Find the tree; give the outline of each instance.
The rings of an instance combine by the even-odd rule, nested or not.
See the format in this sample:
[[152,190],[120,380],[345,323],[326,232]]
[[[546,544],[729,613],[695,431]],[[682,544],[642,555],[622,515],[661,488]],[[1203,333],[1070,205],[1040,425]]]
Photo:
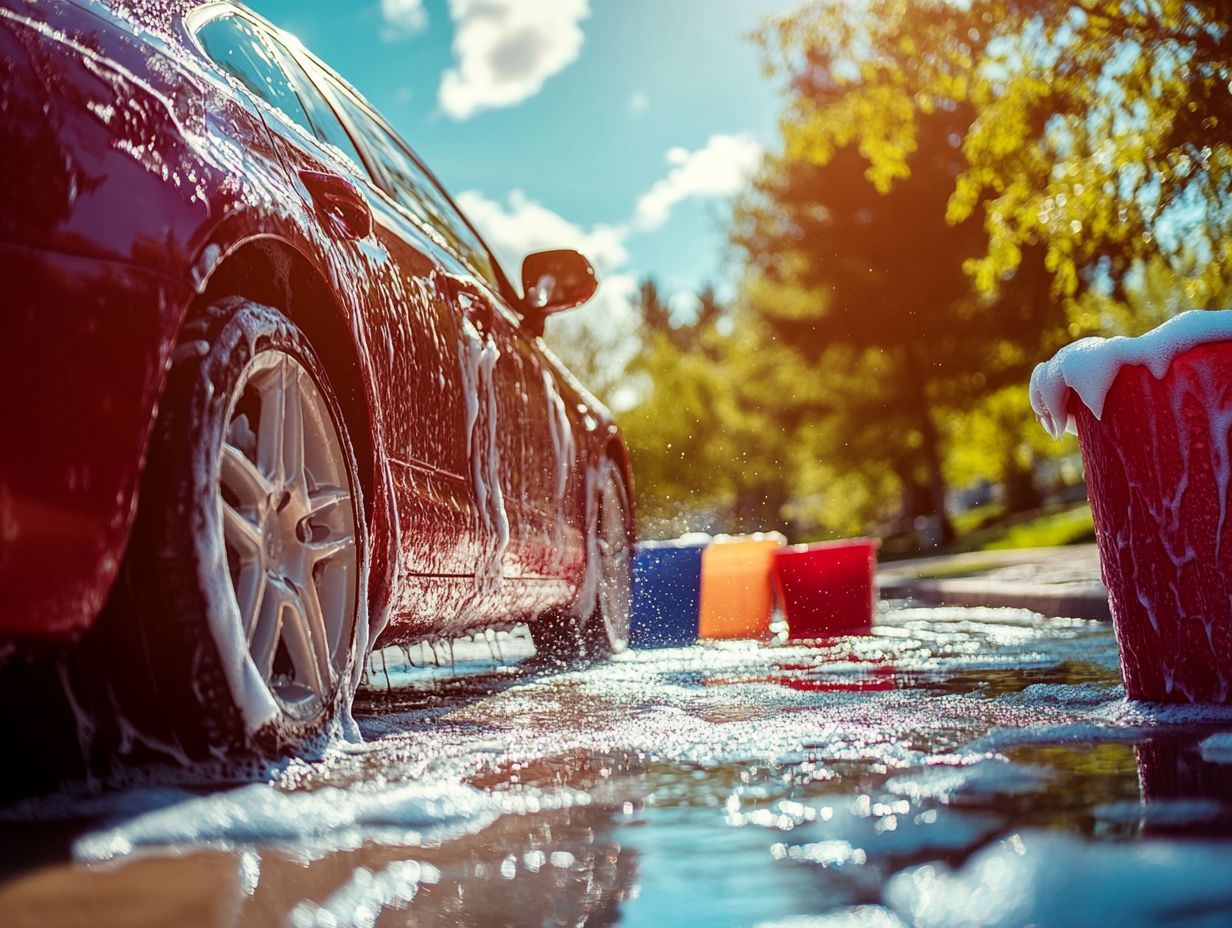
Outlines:
[[667,535],[690,529],[731,532],[791,529],[785,508],[797,489],[796,429],[817,417],[808,411],[818,403],[815,384],[801,371],[798,356],[777,346],[758,318],[737,307],[723,306],[710,286],[697,293],[696,310],[689,319],[671,314],[653,279],[640,285],[636,308],[641,321],[641,347],[628,372],[644,382],[641,400],[620,415],[637,482],[639,529],[648,536]]
[[1020,266],[995,296],[977,295],[963,267],[983,253],[988,237],[972,216],[955,222],[947,214],[947,199],[965,163],[958,143],[976,118],[970,106],[942,105],[916,121],[913,150],[891,178],[871,177],[869,151],[853,142],[816,146],[791,115],[808,109],[798,98],[817,92],[808,81],[794,83],[783,125],[783,154],[768,158],[754,191],[738,212],[733,237],[766,293],[756,300],[770,327],[826,375],[842,402],[833,404],[834,414],[844,422],[835,452],[853,468],[888,466],[899,480],[905,517],[936,516],[946,526],[945,436],[939,420],[949,409],[973,404],[973,389],[994,388],[1026,378],[1042,333],[1055,325],[1060,313],[1048,294],[1040,256]]
[[987,247],[966,266],[982,293],[994,293],[1033,248],[1040,249],[1055,292],[1068,299],[1102,286],[1121,299],[1127,282],[1147,264],[1158,262],[1187,277],[1193,302],[1205,306],[1228,286],[1232,245],[1232,6],[1168,0],[912,0],[873,0],[859,5],[840,0],[819,0],[772,22],[761,35],[773,67],[789,78],[795,91],[787,115],[788,149],[824,152],[851,145],[867,155],[867,177],[882,190],[906,174],[927,116],[950,107],[970,107],[976,116],[958,136],[966,163],[948,187],[948,219],[958,224],[975,218],[987,232]]
[[725,496],[726,459],[732,453],[726,446],[722,418],[727,387],[704,347],[718,337],[712,326],[702,327],[695,321],[675,321],[653,278],[641,281],[634,306],[639,323],[640,347],[626,372],[645,384],[639,401],[620,417],[639,489],[639,530],[650,535],[674,534],[681,530],[711,527],[697,515],[721,504]]

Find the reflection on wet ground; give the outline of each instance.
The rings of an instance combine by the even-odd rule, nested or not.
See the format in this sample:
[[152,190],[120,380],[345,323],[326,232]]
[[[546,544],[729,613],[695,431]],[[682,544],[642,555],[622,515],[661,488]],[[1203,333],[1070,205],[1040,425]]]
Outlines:
[[538,666],[526,635],[491,636],[445,649],[388,649],[377,657],[355,711],[367,743],[334,745],[318,760],[288,762],[237,782],[173,783],[153,772],[144,786],[60,793],[0,808],[2,925],[780,925],[1222,925],[1232,923],[1232,711],[1149,706],[1124,701],[1110,627],[1008,610],[884,607],[873,636],[803,645],[731,643],[625,654],[607,663],[561,671]]

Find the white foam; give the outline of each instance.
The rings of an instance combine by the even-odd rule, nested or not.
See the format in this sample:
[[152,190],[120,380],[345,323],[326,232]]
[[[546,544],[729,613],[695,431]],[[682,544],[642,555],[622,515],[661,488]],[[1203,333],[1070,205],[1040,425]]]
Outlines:
[[1030,397],[1032,406],[1043,427],[1057,440],[1066,431],[1075,432],[1076,427],[1067,409],[1069,391],[1074,391],[1097,419],[1101,417],[1107,393],[1122,367],[1128,365],[1145,365],[1157,379],[1162,379],[1173,361],[1186,351],[1205,343],[1232,338],[1232,311],[1195,311],[1181,313],[1150,332],[1138,337],[1084,338],[1062,349],[1051,359],[1036,366],[1030,379]]
[[903,920],[920,928],[991,928],[1027,925],[1113,925],[1124,928],[1170,924],[1225,926],[1232,908],[1232,883],[1228,879],[1232,853],[1227,844],[1155,841],[1126,843],[1090,842],[1068,835],[1045,832],[1023,832],[981,850],[957,872],[942,864],[929,864],[907,870],[890,879],[884,898]]
[[760,802],[753,808],[742,806],[742,793],[738,790],[730,794],[725,804],[725,822],[731,827],[759,827],[786,834],[783,840],[770,846],[772,857],[819,865],[823,870],[863,865],[888,857],[916,857],[927,852],[938,853],[970,847],[1001,830],[1002,820],[993,816],[941,808],[924,808],[904,798],[864,794],[848,799],[829,796],[824,804],[810,805],[792,800],[781,800],[768,806]]
[[547,414],[555,466],[553,490],[553,500],[556,512],[554,541],[557,551],[558,564],[565,552],[566,516],[568,509],[568,487],[570,475],[575,466],[576,454],[573,432],[566,404],[549,369],[544,367],[543,380],[547,403]]
[[1225,806],[1216,800],[1200,798],[1156,798],[1147,802],[1126,800],[1099,805],[1092,810],[1092,816],[1097,822],[1140,827],[1183,829],[1201,826],[1218,820],[1225,813]]
[[1092,711],[1092,716],[1124,725],[1147,727],[1178,725],[1227,724],[1232,723],[1232,706],[1227,705],[1196,703],[1155,703],[1122,699],[1113,701]]
[[1203,760],[1212,763],[1232,765],[1232,732],[1222,732],[1211,735],[1200,743],[1200,753]]
[[1046,707],[1073,710],[1108,708],[1110,703],[1120,704],[1124,697],[1124,686],[1087,683],[1068,684],[1050,683],[1030,684],[1017,692],[997,695],[998,701],[1006,704],[1030,707]]
[[600,587],[602,563],[599,548],[599,534],[598,521],[599,515],[598,494],[603,492],[614,466],[608,457],[604,456],[587,467],[585,474],[585,509],[584,524],[587,528],[585,569],[579,591],[572,608],[581,628],[594,615],[598,607],[598,596]]
[[324,787],[313,791],[283,791],[266,784],[252,784],[229,791],[204,796],[160,794],[157,798],[161,805],[76,840],[72,854],[81,861],[101,861],[125,856],[144,848],[218,847],[231,848],[258,845],[292,846],[309,853],[356,848],[367,842],[395,846],[420,846],[478,832],[504,814],[526,814],[588,803],[587,795],[572,790],[491,794],[463,784],[414,784],[382,789]]
[[[504,556],[510,540],[510,528],[501,480],[501,465],[497,415],[498,409],[495,369],[501,355],[495,340],[486,333],[481,333],[469,319],[463,318],[460,333],[459,348],[462,370],[466,444],[479,512],[485,528],[496,535],[496,545],[480,568],[480,581],[488,588],[498,585],[504,578]],[[486,417],[486,423],[480,423],[481,413]]]
[[1051,724],[1041,721],[1035,724],[1019,728],[997,728],[959,748],[958,754],[962,757],[994,756],[1016,747],[1047,744],[1066,745],[1109,742],[1116,743],[1132,742],[1140,739],[1147,730],[1146,726],[1140,728],[1111,722],[1104,724],[1078,721],[1069,723]]
[[1011,764],[1001,759],[982,759],[973,763],[956,765],[933,766],[912,774],[891,778],[886,785],[887,790],[917,802],[927,799],[948,803],[965,799],[977,799],[1000,796],[1016,796],[1040,792],[1047,787],[1052,777],[1050,769],[1023,764]]
[[760,922],[754,928],[905,928],[904,924],[891,912],[883,907],[870,905],[819,915],[800,915],[770,922]]

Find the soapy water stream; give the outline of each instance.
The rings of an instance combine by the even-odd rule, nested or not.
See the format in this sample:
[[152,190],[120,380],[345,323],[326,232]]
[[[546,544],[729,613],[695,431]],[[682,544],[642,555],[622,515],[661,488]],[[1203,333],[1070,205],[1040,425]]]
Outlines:
[[69,789],[0,808],[5,874],[0,883],[0,924],[60,924],[89,911],[93,925],[126,924],[138,910],[165,924],[403,925],[407,924],[886,925],[1232,924],[1232,712],[1128,703],[1119,684],[1115,643],[1108,625],[1010,611],[883,606],[874,635],[811,645],[739,642],[627,653],[605,663],[559,671],[539,665],[524,629],[457,642],[451,658],[441,647],[389,648],[373,657],[354,711],[366,742],[337,745],[316,761],[287,761],[235,782],[178,782],[93,792]]

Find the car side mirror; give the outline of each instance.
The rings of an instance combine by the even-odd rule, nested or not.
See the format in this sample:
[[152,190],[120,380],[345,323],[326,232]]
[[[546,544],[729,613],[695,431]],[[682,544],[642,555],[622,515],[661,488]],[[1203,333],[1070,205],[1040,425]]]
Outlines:
[[597,290],[598,283],[594,268],[584,256],[574,250],[554,250],[534,253],[525,258],[522,267],[522,280],[525,304],[531,315],[541,317],[575,307],[589,300]]

